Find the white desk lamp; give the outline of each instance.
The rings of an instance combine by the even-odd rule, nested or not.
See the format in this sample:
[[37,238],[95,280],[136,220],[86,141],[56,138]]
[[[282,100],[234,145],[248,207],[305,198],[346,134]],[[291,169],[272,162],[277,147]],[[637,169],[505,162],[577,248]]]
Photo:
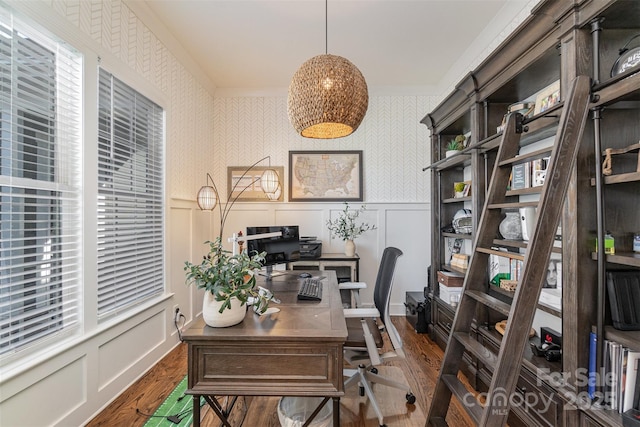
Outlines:
[[282,231],[266,233],[246,236],[242,235],[242,236],[237,233],[233,233],[232,237],[228,237],[228,242],[232,242],[232,253],[234,256],[238,254],[237,245],[239,241],[246,241],[258,239],[263,238],[274,237],[278,237],[282,236]]

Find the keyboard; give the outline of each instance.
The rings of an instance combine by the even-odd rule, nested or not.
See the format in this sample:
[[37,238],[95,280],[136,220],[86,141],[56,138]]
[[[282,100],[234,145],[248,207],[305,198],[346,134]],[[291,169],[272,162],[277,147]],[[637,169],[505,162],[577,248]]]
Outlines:
[[297,300],[309,300],[318,301],[322,300],[322,294],[323,284],[320,280],[312,278],[305,278],[302,282],[298,293]]

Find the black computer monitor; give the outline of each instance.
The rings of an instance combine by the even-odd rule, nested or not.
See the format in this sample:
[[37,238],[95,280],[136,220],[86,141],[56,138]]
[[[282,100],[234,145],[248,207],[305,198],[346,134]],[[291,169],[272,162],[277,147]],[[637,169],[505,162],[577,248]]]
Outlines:
[[264,265],[267,271],[267,278],[271,277],[273,273],[272,266],[278,264],[300,260],[299,231],[299,226],[253,226],[246,228],[246,235],[249,236],[267,233],[281,232],[281,236],[259,238],[247,241],[247,250],[251,255],[255,250],[259,253],[266,252]]

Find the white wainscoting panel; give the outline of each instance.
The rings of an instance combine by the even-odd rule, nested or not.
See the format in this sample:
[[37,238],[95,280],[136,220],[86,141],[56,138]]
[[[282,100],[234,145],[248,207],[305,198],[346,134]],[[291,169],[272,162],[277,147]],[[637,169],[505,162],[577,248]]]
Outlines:
[[[86,359],[82,357],[72,361],[60,369],[44,377],[24,391],[2,402],[0,406],[0,425],[9,427],[18,426],[43,426],[54,425],[75,409],[85,403],[87,399],[86,380],[87,380]],[[34,395],[40,397],[34,399]]]
[[160,345],[164,342],[166,333],[165,324],[165,314],[162,312],[153,315],[137,324],[110,340],[98,347],[99,367],[99,388],[101,389],[109,385],[111,381],[119,379],[121,374],[136,364],[136,362],[148,354],[156,347]]

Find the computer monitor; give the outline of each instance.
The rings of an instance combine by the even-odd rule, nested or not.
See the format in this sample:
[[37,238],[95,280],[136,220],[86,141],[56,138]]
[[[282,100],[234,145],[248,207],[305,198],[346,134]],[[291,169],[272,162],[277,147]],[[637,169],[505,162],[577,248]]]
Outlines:
[[253,226],[246,228],[246,235],[249,236],[268,233],[280,232],[282,236],[259,238],[247,241],[247,250],[250,254],[256,251],[259,253],[266,252],[264,265],[267,271],[266,275],[269,279],[273,274],[273,265],[300,260],[299,231],[299,226]]

